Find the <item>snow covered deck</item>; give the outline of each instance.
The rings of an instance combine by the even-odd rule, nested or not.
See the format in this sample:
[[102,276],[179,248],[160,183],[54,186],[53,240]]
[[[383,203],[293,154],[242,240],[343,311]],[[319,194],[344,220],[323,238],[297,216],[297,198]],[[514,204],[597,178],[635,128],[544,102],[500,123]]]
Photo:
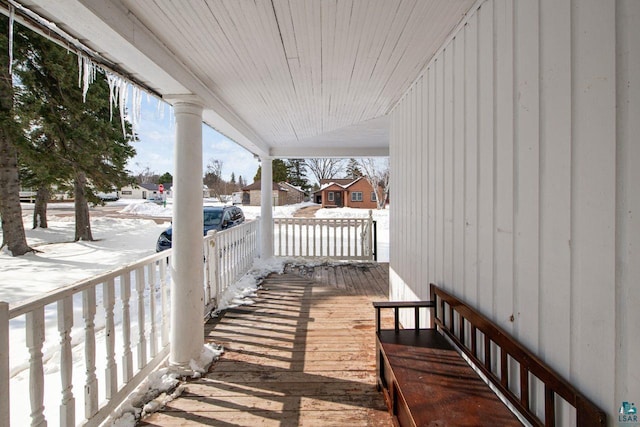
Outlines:
[[388,264],[362,264],[359,268],[352,265],[288,268],[283,275],[273,274],[266,278],[254,304],[229,310],[223,317],[209,322],[205,329],[206,341],[224,345],[225,352],[203,378],[188,382],[186,391],[163,410],[144,419],[139,425],[167,426],[184,425],[230,425],[290,426],[305,425],[340,426],[351,425],[391,426],[392,422],[381,395],[375,388],[375,316],[371,301],[386,299],[388,291]]

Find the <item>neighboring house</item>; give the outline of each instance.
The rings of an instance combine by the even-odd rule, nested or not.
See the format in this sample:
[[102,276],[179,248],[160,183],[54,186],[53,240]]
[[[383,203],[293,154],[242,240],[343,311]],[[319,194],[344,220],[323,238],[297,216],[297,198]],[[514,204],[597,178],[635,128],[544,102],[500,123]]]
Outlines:
[[299,187],[298,187],[286,182],[280,182],[279,185],[283,188],[287,190],[282,201],[282,205],[295,204],[304,202],[307,197],[306,192]]
[[[272,194],[273,206],[280,206],[298,203],[304,201],[305,195],[304,191],[299,188],[285,182],[273,183],[272,188]],[[261,205],[261,181],[257,181],[252,184],[242,189],[243,195],[243,205],[257,206]]]
[[[162,198],[158,184],[142,184],[138,185],[131,185],[120,188],[120,197],[124,199],[134,199],[157,200]],[[164,188],[164,193],[168,197],[172,196],[171,195],[172,184],[163,184]]]
[[319,190],[313,193],[313,199],[315,203],[321,204],[323,208],[338,207],[344,207],[373,209],[377,209],[376,195],[372,187],[363,176],[354,180],[350,179],[341,179],[321,180]]

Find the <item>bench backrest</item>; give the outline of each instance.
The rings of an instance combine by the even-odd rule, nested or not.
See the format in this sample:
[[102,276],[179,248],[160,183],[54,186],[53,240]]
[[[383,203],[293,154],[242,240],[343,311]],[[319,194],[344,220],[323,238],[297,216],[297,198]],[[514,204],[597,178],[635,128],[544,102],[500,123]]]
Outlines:
[[[575,408],[577,425],[581,427],[606,426],[606,414],[558,374],[506,332],[462,301],[432,283],[430,287],[431,301],[435,302],[434,319],[435,325],[455,343],[479,369],[530,423],[540,426],[555,426],[556,415],[555,398],[557,395]],[[539,419],[531,405],[529,381],[531,375],[537,378],[544,386],[544,420]],[[520,379],[513,384],[509,384],[510,361],[515,361]]]

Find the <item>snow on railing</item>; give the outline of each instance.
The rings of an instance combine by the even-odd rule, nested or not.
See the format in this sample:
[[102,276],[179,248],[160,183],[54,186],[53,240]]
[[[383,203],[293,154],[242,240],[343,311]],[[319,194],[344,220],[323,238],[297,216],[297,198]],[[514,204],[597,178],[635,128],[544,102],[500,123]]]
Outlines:
[[373,260],[374,256],[373,252],[372,233],[373,220],[371,211],[369,211],[369,218],[274,218],[274,256],[313,258],[332,258],[344,260]]
[[259,228],[259,220],[245,222],[238,226],[220,232],[212,231],[205,238],[205,277],[206,281],[205,288],[205,299],[210,307],[214,307],[219,299],[221,294],[249,270],[258,254],[259,240],[258,232]]

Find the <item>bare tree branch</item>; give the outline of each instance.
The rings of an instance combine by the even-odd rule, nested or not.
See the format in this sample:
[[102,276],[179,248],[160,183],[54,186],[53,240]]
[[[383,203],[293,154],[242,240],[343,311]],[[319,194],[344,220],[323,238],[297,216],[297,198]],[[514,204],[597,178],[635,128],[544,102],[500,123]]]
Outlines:
[[384,209],[386,201],[388,197],[389,189],[389,159],[380,160],[372,158],[364,158],[359,160],[359,165],[363,174],[363,175],[372,187],[376,195],[376,198],[378,209]]
[[337,177],[344,170],[344,163],[343,159],[331,158],[313,158],[304,160],[306,165],[319,184],[322,179],[332,179]]

